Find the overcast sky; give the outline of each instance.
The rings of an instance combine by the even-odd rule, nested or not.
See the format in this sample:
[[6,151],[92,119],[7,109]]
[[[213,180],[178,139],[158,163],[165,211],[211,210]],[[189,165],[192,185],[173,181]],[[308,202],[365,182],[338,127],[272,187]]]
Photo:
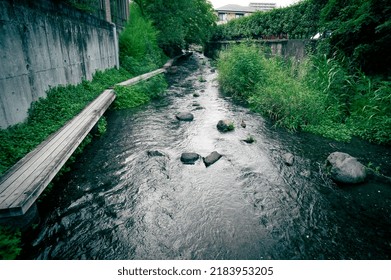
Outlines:
[[237,4],[243,6],[248,6],[250,2],[260,2],[260,3],[264,2],[275,3],[280,7],[284,7],[292,4],[296,2],[298,2],[298,0],[248,0],[250,1],[242,0],[208,0],[213,4],[214,8],[218,8],[228,4]]

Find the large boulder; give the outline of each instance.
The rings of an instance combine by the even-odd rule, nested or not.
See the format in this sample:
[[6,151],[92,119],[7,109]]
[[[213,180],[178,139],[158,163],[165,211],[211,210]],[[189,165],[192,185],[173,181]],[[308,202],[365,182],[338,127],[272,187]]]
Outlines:
[[225,132],[229,131],[234,130],[234,123],[230,120],[220,120],[217,125],[217,129],[221,132]]
[[219,160],[222,156],[222,155],[215,151],[214,151],[206,157],[203,158],[204,163],[206,167],[207,167],[213,164]]
[[357,159],[353,157],[348,154],[340,152],[335,152],[330,154],[327,159],[326,164],[331,167],[330,172],[332,179],[337,182],[347,184],[356,184],[365,181],[367,175],[366,168],[363,164],[360,163]]
[[193,121],[194,117],[193,114],[192,114],[188,112],[182,112],[177,114],[176,113],[176,118],[181,121]]
[[195,163],[200,157],[200,155],[196,153],[188,152],[184,153],[182,153],[181,157],[181,161],[185,164],[195,164]]

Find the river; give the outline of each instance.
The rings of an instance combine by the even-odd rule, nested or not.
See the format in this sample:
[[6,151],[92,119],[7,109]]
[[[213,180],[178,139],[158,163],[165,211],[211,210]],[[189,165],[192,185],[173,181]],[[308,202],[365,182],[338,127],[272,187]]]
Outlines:
[[[219,93],[217,75],[208,59],[199,54],[195,54],[186,61],[182,61],[168,77],[170,85],[166,97],[141,108],[131,110],[111,111],[107,114],[108,128],[107,133],[90,144],[72,167],[72,171],[57,182],[51,196],[40,209],[42,222],[25,238],[22,258],[29,259],[276,259],[391,259],[391,186],[371,181],[357,186],[341,187],[334,184],[323,171],[324,161],[331,152],[338,151],[347,152],[356,157],[364,164],[372,163],[390,176],[391,154],[389,148],[370,144],[356,139],[347,144],[304,133],[290,133],[282,129],[277,129],[267,120]],[[205,157],[213,151],[217,151],[224,156],[208,168],[200,160],[193,165],[185,165],[179,160],[182,152],[195,152]],[[215,128],[219,119],[231,119],[236,123],[234,132],[221,133]],[[174,114],[190,110],[194,115],[193,122],[178,122]],[[281,156],[287,152],[295,154],[294,166],[286,166]],[[257,141],[251,144],[242,141],[250,135]],[[243,120],[247,124],[244,129],[240,124]]]

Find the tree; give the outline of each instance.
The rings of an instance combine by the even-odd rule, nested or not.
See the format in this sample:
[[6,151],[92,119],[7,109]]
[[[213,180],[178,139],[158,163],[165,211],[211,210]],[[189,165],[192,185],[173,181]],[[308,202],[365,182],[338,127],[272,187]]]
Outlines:
[[159,46],[170,56],[176,55],[181,49],[185,48],[190,44],[202,44],[206,43],[211,35],[211,28],[215,25],[216,19],[213,8],[209,1],[205,0],[178,0],[174,1],[152,0],[136,0],[135,2],[139,5],[142,12],[153,21],[155,27],[159,30],[158,39]]
[[320,23],[324,30],[330,31],[332,35],[329,40],[330,48],[330,52],[339,52],[352,60],[353,64],[368,73],[376,73],[391,74],[391,58],[388,54],[391,41],[391,7],[387,0],[331,0],[322,10]]

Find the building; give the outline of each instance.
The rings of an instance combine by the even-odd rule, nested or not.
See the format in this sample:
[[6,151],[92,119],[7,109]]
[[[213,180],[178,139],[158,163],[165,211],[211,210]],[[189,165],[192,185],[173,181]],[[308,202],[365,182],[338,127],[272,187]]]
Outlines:
[[247,16],[257,11],[254,7],[236,5],[232,4],[230,4],[219,8],[215,10],[218,16],[218,24],[221,24],[226,23],[231,20],[237,18],[244,17],[242,16]]
[[231,20],[237,18],[250,15],[258,11],[269,11],[277,7],[275,3],[270,2],[266,3],[257,3],[253,2],[255,3],[250,3],[250,5],[248,6],[242,6],[233,4],[229,4],[219,8],[215,10],[218,16],[218,24],[221,24],[226,23]]
[[277,8],[276,3],[268,2],[257,3],[253,2],[254,3],[250,3],[249,6],[254,8],[258,11],[269,11],[273,9]]

